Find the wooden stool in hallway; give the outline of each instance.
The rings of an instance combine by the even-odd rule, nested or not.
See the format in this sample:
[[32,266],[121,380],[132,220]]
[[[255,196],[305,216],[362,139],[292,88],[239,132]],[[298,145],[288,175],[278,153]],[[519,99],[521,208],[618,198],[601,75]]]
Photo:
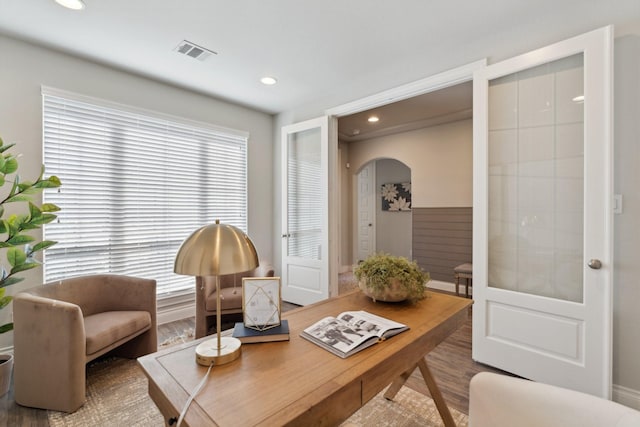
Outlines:
[[459,295],[459,286],[461,278],[465,279],[465,295],[468,299],[469,295],[469,286],[472,286],[472,263],[466,263],[459,265],[454,268],[454,274],[456,290],[456,295]]

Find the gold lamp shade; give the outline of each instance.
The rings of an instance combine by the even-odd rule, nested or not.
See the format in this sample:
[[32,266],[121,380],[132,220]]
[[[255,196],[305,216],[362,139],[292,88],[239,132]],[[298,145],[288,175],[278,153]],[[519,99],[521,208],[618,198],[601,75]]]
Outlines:
[[221,337],[221,317],[220,284],[219,276],[244,272],[256,268],[259,264],[257,252],[253,243],[243,231],[231,225],[222,224],[217,219],[215,224],[204,226],[194,232],[183,242],[176,256],[174,267],[175,273],[179,274],[197,276],[216,276],[216,308],[217,340],[208,340],[204,341],[196,347],[196,362],[205,366],[224,364],[237,359],[240,355],[241,342],[237,339],[232,337]]
[[226,224],[221,224],[217,219],[216,223],[201,227],[190,235],[182,244],[175,259],[174,271],[178,274],[197,276],[217,276],[238,273],[254,269],[259,266],[258,255],[253,243],[245,233],[236,227]]

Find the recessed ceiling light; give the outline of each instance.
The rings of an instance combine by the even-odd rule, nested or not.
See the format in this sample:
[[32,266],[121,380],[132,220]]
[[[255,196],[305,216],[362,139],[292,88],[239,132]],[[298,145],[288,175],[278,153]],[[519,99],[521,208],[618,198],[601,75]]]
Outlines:
[[379,118],[376,116],[371,116],[368,118],[368,122],[373,123],[375,123],[379,121]]
[[277,79],[273,78],[275,77],[266,76],[260,79],[261,83],[265,84],[266,85],[274,85],[277,83]]
[[85,3],[81,0],[54,0],[60,5],[69,9],[76,10],[81,10],[85,8]]

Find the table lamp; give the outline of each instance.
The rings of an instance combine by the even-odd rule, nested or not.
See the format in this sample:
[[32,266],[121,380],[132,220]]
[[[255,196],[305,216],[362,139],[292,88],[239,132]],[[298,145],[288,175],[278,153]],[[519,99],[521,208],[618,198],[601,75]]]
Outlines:
[[217,339],[207,340],[196,347],[196,362],[205,366],[224,364],[230,362],[240,357],[241,343],[238,339],[231,337],[221,337],[221,305],[219,276],[238,273],[254,269],[259,265],[257,252],[253,243],[245,233],[232,225],[222,224],[217,219],[215,224],[204,226],[192,233],[182,244],[176,256],[174,267],[174,272],[178,274],[197,276],[215,276],[216,290],[216,315]]

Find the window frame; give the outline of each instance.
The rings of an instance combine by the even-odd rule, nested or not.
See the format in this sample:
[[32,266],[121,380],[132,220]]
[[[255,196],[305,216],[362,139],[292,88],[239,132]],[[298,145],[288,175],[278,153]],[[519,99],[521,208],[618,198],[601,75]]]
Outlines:
[[[233,154],[232,159],[241,159],[235,162],[233,170],[227,176],[232,176],[237,168],[241,168],[243,172],[237,182],[236,199],[239,206],[243,206],[244,211],[233,220],[233,224],[246,232],[248,227],[248,216],[249,176],[248,165],[249,133],[203,122],[196,121],[159,112],[109,101],[53,88],[42,86],[43,159],[48,175],[58,175],[62,182],[62,190],[66,182],[59,170],[47,165],[47,156],[49,140],[47,129],[51,127],[47,122],[47,99],[56,98],[70,104],[88,104],[90,108],[121,114],[129,117],[133,121],[138,120],[143,121],[147,120],[151,123],[168,123],[167,128],[186,129],[195,130],[199,133],[212,135],[211,143],[217,146],[229,142],[229,147],[236,148],[231,144],[236,144],[242,151],[241,155]],[[167,299],[189,294],[193,294],[192,279],[187,278],[183,280],[185,284],[180,286],[163,286],[161,277],[158,284],[158,300]],[[45,260],[43,272],[45,283],[61,279],[60,273],[50,275],[47,266],[47,258],[51,259],[51,253],[55,253],[57,244],[43,254]],[[218,159],[218,163],[214,165],[197,165],[203,176],[213,169],[221,169],[221,166],[228,166],[228,162],[220,162],[221,153],[215,153],[211,156]],[[207,219],[191,226],[181,237],[180,243],[200,226],[213,222],[215,214],[203,214]],[[100,271],[91,271],[86,274],[100,273],[133,274],[122,270],[115,270],[108,266]],[[51,194],[59,192],[47,190],[43,193],[43,202],[49,201],[60,204]],[[57,225],[53,224],[43,227],[43,237],[47,238],[51,231]],[[211,202],[206,208],[206,199],[194,210],[201,211],[211,210]],[[64,206],[59,215],[59,221],[65,221]],[[171,275],[174,275],[172,268],[175,254],[171,254]],[[228,179],[218,177],[218,184]],[[164,176],[171,176],[170,172],[165,169]],[[216,195],[213,200],[221,200],[222,196]],[[203,144],[199,142],[199,150]],[[174,249],[177,253],[179,245]],[[81,181],[85,178],[77,178]],[[148,277],[157,279],[159,277]]]

